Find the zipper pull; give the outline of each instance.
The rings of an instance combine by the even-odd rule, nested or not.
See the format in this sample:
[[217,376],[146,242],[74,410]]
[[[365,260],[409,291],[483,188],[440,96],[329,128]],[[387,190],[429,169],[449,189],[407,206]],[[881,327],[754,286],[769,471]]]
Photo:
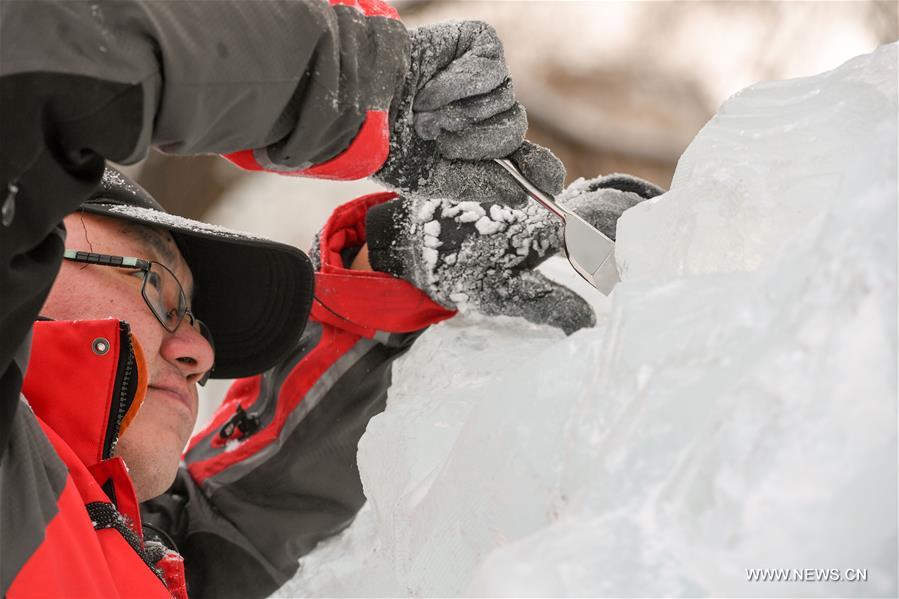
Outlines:
[[234,438],[240,439],[253,434],[259,429],[260,424],[258,415],[247,413],[238,403],[235,413],[222,427],[219,433],[219,437],[224,441]]

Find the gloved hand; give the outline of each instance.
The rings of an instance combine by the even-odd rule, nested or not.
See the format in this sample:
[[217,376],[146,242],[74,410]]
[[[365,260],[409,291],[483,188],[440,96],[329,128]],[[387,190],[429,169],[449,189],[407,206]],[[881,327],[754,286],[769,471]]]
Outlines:
[[410,71],[391,104],[391,144],[388,159],[373,178],[408,197],[487,201],[520,206],[527,197],[505,171],[489,159],[509,157],[537,187],[553,195],[561,191],[564,179],[564,166],[549,150],[524,141],[527,125],[526,111],[515,99],[500,40],[490,26],[479,21],[441,23],[412,30]]
[[[533,269],[560,249],[562,243],[561,221],[534,201],[516,209],[496,203],[461,202],[399,198],[371,208],[365,218],[369,260],[373,268],[406,279],[443,306],[463,311],[474,310],[489,315],[521,316],[532,322],[555,326],[568,334],[595,323],[594,311],[585,300],[567,288],[550,280]],[[614,240],[618,217],[633,205],[662,193],[661,189],[649,182],[626,175],[611,175],[573,183],[557,200]]]

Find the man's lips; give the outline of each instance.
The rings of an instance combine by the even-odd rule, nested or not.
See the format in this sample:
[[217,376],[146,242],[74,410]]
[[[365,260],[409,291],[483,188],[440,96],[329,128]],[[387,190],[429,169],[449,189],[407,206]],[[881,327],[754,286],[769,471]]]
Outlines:
[[193,402],[189,393],[185,389],[173,385],[159,384],[151,384],[147,386],[149,390],[160,392],[170,396],[180,402],[193,414],[194,410]]

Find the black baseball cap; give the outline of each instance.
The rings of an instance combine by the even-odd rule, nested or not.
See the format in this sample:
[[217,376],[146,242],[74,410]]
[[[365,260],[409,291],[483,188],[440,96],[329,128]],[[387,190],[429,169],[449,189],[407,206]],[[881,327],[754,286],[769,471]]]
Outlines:
[[98,188],[79,208],[84,211],[169,231],[192,272],[194,280],[194,295],[191,306],[192,312],[207,325],[214,339],[216,354],[212,378],[234,378],[258,374],[274,366],[294,348],[304,328],[310,311],[314,285],[314,271],[309,259],[303,252],[292,246],[170,214],[143,188],[114,168],[107,166]]

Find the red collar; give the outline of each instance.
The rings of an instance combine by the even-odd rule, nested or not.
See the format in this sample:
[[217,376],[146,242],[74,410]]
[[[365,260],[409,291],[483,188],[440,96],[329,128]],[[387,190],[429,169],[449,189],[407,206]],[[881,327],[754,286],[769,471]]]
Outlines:
[[132,339],[129,326],[122,321],[106,319],[91,321],[41,321],[34,324],[31,356],[22,389],[23,394],[37,416],[69,446],[84,465],[90,467],[110,457],[116,441],[139,407],[146,389],[145,367],[139,347]]

